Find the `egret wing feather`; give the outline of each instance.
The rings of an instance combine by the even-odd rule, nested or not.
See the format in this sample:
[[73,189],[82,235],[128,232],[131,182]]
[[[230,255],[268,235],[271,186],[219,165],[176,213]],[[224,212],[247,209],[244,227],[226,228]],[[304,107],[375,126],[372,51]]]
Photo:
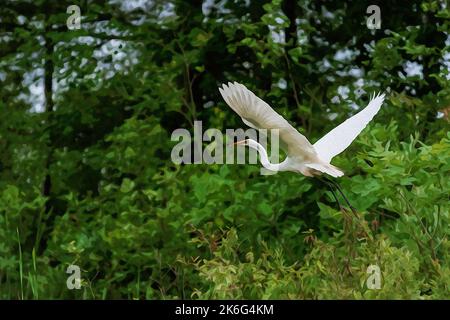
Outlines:
[[242,119],[245,124],[256,129],[278,129],[281,145],[287,152],[289,157],[301,157],[305,159],[314,158],[317,156],[312,144],[285,119],[270,107],[271,106],[261,99],[243,85],[236,82],[232,83],[229,82],[228,85],[223,84],[219,90],[223,98],[226,102]]
[[331,159],[346,149],[367,125],[379,111],[386,95],[383,94],[378,94],[372,98],[366,108],[365,108],[336,127],[320,139],[313,145],[320,159],[330,163]]

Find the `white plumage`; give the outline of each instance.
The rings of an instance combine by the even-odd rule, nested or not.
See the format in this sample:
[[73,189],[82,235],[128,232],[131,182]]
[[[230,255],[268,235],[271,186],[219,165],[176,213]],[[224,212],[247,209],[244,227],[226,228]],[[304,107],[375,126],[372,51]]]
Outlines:
[[333,129],[319,140],[313,145],[320,158],[325,161],[330,162],[332,158],[344,151],[368,124],[379,111],[386,95],[382,94],[378,94],[369,101],[368,106]]
[[262,165],[269,170],[278,171],[292,171],[299,172],[307,176],[311,176],[322,173],[326,173],[334,177],[339,177],[344,174],[341,170],[330,164],[331,159],[347,148],[378,112],[384,100],[385,94],[374,96],[368,106],[332,130],[313,145],[285,119],[276,112],[265,102],[241,84],[234,82],[227,85],[223,84],[219,91],[226,102],[242,119],[245,124],[256,129],[278,129],[282,146],[288,154],[283,163],[273,164],[269,162],[266,150],[257,142],[251,139],[240,141],[236,144],[243,144],[255,149],[259,152]]

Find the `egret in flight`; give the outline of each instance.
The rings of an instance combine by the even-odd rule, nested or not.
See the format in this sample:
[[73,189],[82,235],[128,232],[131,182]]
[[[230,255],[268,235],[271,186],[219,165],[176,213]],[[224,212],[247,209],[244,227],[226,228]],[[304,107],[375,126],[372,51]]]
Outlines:
[[[287,153],[285,160],[280,163],[270,163],[267,152],[263,146],[253,139],[246,139],[235,143],[239,145],[243,145],[257,150],[260,156],[260,162],[267,169],[273,171],[292,171],[309,177],[320,175],[324,173],[336,178],[344,175],[343,171],[330,163],[332,159],[346,149],[379,111],[385,98],[385,94],[376,94],[365,108],[336,127],[320,139],[314,144],[310,143],[306,137],[299,132],[285,119],[275,111],[264,101],[243,85],[236,82],[224,84],[219,90],[224,100],[242,119],[245,124],[256,129],[277,129],[282,147]],[[337,187],[345,199],[345,197],[337,184]]]

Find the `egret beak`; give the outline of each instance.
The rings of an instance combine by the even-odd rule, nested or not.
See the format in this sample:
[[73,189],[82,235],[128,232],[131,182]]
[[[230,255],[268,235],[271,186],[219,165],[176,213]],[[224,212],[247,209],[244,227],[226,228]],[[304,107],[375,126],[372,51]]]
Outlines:
[[227,146],[243,145],[245,144],[245,140],[240,140],[242,141],[232,142],[227,143]]

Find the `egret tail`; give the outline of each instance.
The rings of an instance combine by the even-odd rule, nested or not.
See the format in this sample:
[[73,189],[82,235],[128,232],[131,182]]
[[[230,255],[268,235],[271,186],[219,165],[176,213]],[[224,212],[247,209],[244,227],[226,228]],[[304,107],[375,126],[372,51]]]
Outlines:
[[343,172],[338,168],[337,167],[327,163],[322,162],[324,163],[315,163],[305,164],[305,166],[327,174],[333,177],[340,177],[344,175],[344,172]]

